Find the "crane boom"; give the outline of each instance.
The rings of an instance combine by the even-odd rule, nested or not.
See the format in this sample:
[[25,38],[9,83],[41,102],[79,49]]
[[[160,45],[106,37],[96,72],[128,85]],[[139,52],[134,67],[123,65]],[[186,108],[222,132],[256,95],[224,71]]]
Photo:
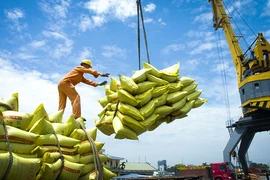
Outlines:
[[[238,153],[238,157],[243,169],[245,175],[248,175],[248,168],[245,156],[250,145],[254,137],[256,132],[269,131],[270,129],[270,44],[264,37],[262,33],[258,33],[258,35],[254,41],[249,47],[247,51],[243,52],[240,46],[239,41],[240,36],[236,36],[231,25],[230,20],[223,6],[222,0],[208,0],[212,6],[214,29],[216,30],[221,29],[223,30],[228,44],[236,71],[239,91],[243,115],[243,118],[241,118],[231,126],[234,130],[223,152],[224,160],[226,162],[231,163],[231,155],[239,142],[240,144]],[[250,52],[249,56],[248,58],[248,52]]]

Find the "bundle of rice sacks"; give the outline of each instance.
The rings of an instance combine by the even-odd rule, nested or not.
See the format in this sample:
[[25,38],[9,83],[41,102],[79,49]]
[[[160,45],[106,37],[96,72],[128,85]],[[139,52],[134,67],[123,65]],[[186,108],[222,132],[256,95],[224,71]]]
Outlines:
[[[103,142],[96,141],[97,132],[97,128],[85,129],[82,116],[76,120],[72,114],[65,122],[62,123],[63,111],[58,111],[54,113],[48,114],[43,104],[41,104],[35,109],[33,113],[18,112],[18,93],[7,99],[2,99],[0,105],[0,162],[1,166],[0,171],[0,179],[14,180],[15,179],[34,179],[41,180],[66,179],[73,180],[92,179],[92,176],[96,173],[93,150],[87,136],[91,137],[98,151],[104,146]],[[111,179],[116,176],[103,165],[103,179]],[[102,165],[110,158],[99,152],[98,156]]]
[[110,80],[110,84],[104,86],[105,92],[105,96],[98,101],[103,108],[103,110],[98,114],[99,118],[95,120],[96,127],[104,134],[109,136],[115,134],[114,138],[119,139],[125,139],[138,140],[139,135],[147,131],[154,131],[161,123],[170,123],[177,119],[185,118],[192,109],[197,108],[204,104],[207,100],[201,97],[202,90],[197,90],[198,83],[192,78],[181,76],[179,75],[180,63],[175,64],[165,69],[159,70],[149,63],[143,62],[143,69],[135,71],[131,77],[119,75],[119,80],[112,78]]

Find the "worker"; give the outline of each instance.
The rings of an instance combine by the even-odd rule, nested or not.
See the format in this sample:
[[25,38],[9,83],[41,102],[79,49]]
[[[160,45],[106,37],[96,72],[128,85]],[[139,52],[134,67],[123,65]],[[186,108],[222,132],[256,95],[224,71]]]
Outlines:
[[86,59],[81,61],[80,66],[77,66],[63,77],[58,84],[59,100],[59,106],[58,110],[65,110],[67,97],[68,97],[71,102],[72,106],[72,112],[75,118],[81,117],[81,107],[80,96],[76,90],[75,87],[77,84],[81,82],[95,87],[104,85],[108,82],[106,81],[105,81],[99,84],[99,83],[86,79],[83,75],[86,73],[91,74],[96,78],[100,76],[103,77],[109,77],[110,73],[101,74],[101,73],[97,71],[92,69],[92,64],[90,60]]
[[266,178],[268,180],[269,180],[269,175],[268,171],[265,172]]

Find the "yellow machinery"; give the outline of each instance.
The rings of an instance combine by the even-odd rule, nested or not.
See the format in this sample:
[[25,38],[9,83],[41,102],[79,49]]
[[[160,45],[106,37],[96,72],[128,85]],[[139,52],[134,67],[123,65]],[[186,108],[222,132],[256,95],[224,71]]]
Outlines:
[[222,29],[224,33],[229,46],[232,58],[237,74],[237,79],[243,115],[236,123],[232,124],[234,130],[224,150],[223,154],[225,162],[231,163],[231,155],[238,144],[240,144],[237,156],[245,174],[248,175],[248,168],[245,156],[256,132],[266,131],[270,130],[270,44],[264,37],[262,33],[258,33],[258,35],[254,41],[244,53],[241,48],[239,42],[240,37],[235,35],[228,16],[224,8],[222,0],[208,0],[212,5],[214,28],[215,30]]

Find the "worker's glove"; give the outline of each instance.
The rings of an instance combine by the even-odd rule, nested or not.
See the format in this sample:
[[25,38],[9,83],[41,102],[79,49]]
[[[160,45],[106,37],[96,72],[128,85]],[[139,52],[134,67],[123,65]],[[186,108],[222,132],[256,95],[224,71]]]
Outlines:
[[98,85],[101,86],[108,84],[107,83],[107,81],[103,81],[103,82]]
[[108,73],[104,73],[106,74],[101,74],[101,77],[107,77],[111,74]]

